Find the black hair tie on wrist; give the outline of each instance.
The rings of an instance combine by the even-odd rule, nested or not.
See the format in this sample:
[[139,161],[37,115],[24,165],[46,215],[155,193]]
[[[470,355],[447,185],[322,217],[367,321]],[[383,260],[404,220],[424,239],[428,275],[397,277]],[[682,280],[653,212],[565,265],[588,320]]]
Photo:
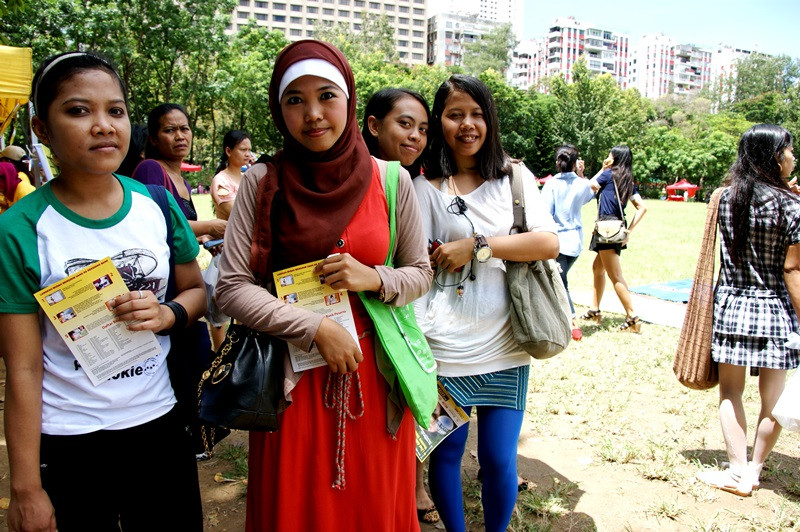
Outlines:
[[188,314],[185,308],[179,303],[175,301],[168,301],[160,304],[168,307],[173,313],[175,317],[175,321],[172,327],[158,332],[157,334],[164,336],[170,334],[175,331],[184,329],[188,322]]

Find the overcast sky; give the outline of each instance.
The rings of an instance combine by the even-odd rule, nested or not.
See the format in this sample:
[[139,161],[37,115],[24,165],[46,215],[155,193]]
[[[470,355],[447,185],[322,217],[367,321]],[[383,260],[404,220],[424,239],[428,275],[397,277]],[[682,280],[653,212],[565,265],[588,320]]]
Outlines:
[[721,43],[740,48],[774,54],[785,54],[800,59],[800,0],[571,0],[567,2],[548,0],[523,0],[524,6],[523,38],[534,38],[544,36],[556,17],[573,15],[578,20],[594,23],[605,29],[628,34],[633,45],[646,33],[663,33],[680,41],[712,48]]

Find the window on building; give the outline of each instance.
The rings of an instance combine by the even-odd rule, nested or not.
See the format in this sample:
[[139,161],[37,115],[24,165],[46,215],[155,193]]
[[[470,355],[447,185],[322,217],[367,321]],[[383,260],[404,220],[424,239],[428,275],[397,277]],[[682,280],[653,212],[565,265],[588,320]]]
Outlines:
[[404,28],[398,28],[398,35],[403,36],[408,36],[409,34],[409,30]]
[[409,18],[405,17],[399,17],[398,20],[399,24],[409,24]]
[[398,40],[397,43],[399,47],[408,47],[409,41],[407,40]]
[[286,19],[287,18],[283,15],[281,15],[273,14],[273,22],[276,22],[285,23]]
[[326,16],[334,16],[334,10],[330,8],[323,8],[323,15]]
[[370,2],[369,4],[369,8],[372,9],[380,9],[380,4],[377,2]]
[[387,16],[387,21],[390,23],[394,23],[395,21],[395,17],[393,16]]
[[406,59],[408,56],[408,52],[402,51],[401,50],[398,54],[399,58],[402,59]]
[[361,25],[360,23],[353,23],[353,30],[358,31],[360,31],[362,26]]
[[307,6],[306,8],[306,12],[310,14],[317,14],[319,8],[314,6]]
[[298,29],[290,29],[290,35],[294,37],[301,37],[302,35],[302,30]]
[[292,4],[290,7],[291,11],[296,12],[302,12],[302,5],[296,5]]
[[296,17],[292,16],[291,18],[290,16],[290,23],[295,24],[302,24],[302,17]]
[[249,13],[240,11],[237,13],[237,17],[240,19],[247,19],[249,15]]
[[[384,10],[387,11],[395,11],[395,5],[393,4],[385,4],[384,6]],[[402,9],[401,7],[401,11],[402,13]]]
[[255,3],[255,7],[260,9],[264,9],[268,8],[268,3],[263,1],[256,1]]
[[421,42],[413,42],[413,48],[419,49],[423,48],[423,43]]
[[447,39],[451,39],[453,36],[453,32],[451,31],[446,31],[445,34],[445,38]]
[[339,10],[338,12],[338,16],[346,18],[349,18],[350,16],[350,11],[346,10]]
[[313,38],[314,36],[314,31],[312,30],[306,30],[306,37],[309,38]]
[[357,7],[365,7],[365,5],[366,5],[364,0],[355,0],[354,2],[354,6]]
[[413,31],[413,36],[416,38],[423,38],[424,36],[424,32],[416,30]]
[[410,12],[410,8],[407,6],[399,6],[398,11],[401,13],[408,13]]
[[424,59],[423,54],[419,53],[413,53],[412,56],[413,60],[418,61],[420,61]]
[[256,20],[260,20],[264,21],[268,20],[267,14],[263,13],[256,13],[255,16]]
[[424,25],[424,20],[415,19],[413,22],[413,25],[419,27],[425,26]]
[[424,9],[416,8],[414,8],[413,13],[414,11],[414,15],[423,16],[425,15],[425,13]]
[[284,3],[274,3],[273,1],[273,10],[277,10],[282,11],[286,10],[286,4]]
[[353,13],[354,18],[359,19],[359,21],[362,17],[362,13],[359,11],[357,11]]
[[250,6],[250,0],[239,0],[239,6],[248,7]]
[[317,19],[313,18],[307,18],[306,20],[306,24],[311,25],[313,26],[316,22]]

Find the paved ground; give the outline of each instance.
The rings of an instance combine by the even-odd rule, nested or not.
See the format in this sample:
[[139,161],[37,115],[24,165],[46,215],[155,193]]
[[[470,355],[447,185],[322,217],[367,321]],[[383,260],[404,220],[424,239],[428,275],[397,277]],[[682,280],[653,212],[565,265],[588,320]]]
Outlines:
[[[646,322],[669,326],[677,328],[681,328],[684,319],[686,304],[667,301],[647,296],[632,294],[634,308],[641,319]],[[600,307],[601,311],[625,314],[624,310],[615,294],[607,290],[601,302]],[[592,293],[588,291],[584,292],[569,292],[575,304],[591,307],[592,303]]]

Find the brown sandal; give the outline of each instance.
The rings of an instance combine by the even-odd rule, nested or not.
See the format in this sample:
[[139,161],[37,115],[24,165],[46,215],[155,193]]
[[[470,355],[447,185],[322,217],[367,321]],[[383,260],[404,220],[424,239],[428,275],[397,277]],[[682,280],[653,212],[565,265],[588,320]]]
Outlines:
[[436,523],[440,521],[440,517],[436,508],[433,507],[428,509],[417,509],[418,520],[425,523],[432,524]]
[[600,323],[601,319],[602,319],[601,312],[599,309],[596,310],[590,309],[585,313],[579,317],[584,320],[591,320]]
[[627,332],[640,333],[641,329],[641,322],[638,316],[633,316],[635,317],[626,318],[625,322],[619,326],[618,331],[623,332]]

